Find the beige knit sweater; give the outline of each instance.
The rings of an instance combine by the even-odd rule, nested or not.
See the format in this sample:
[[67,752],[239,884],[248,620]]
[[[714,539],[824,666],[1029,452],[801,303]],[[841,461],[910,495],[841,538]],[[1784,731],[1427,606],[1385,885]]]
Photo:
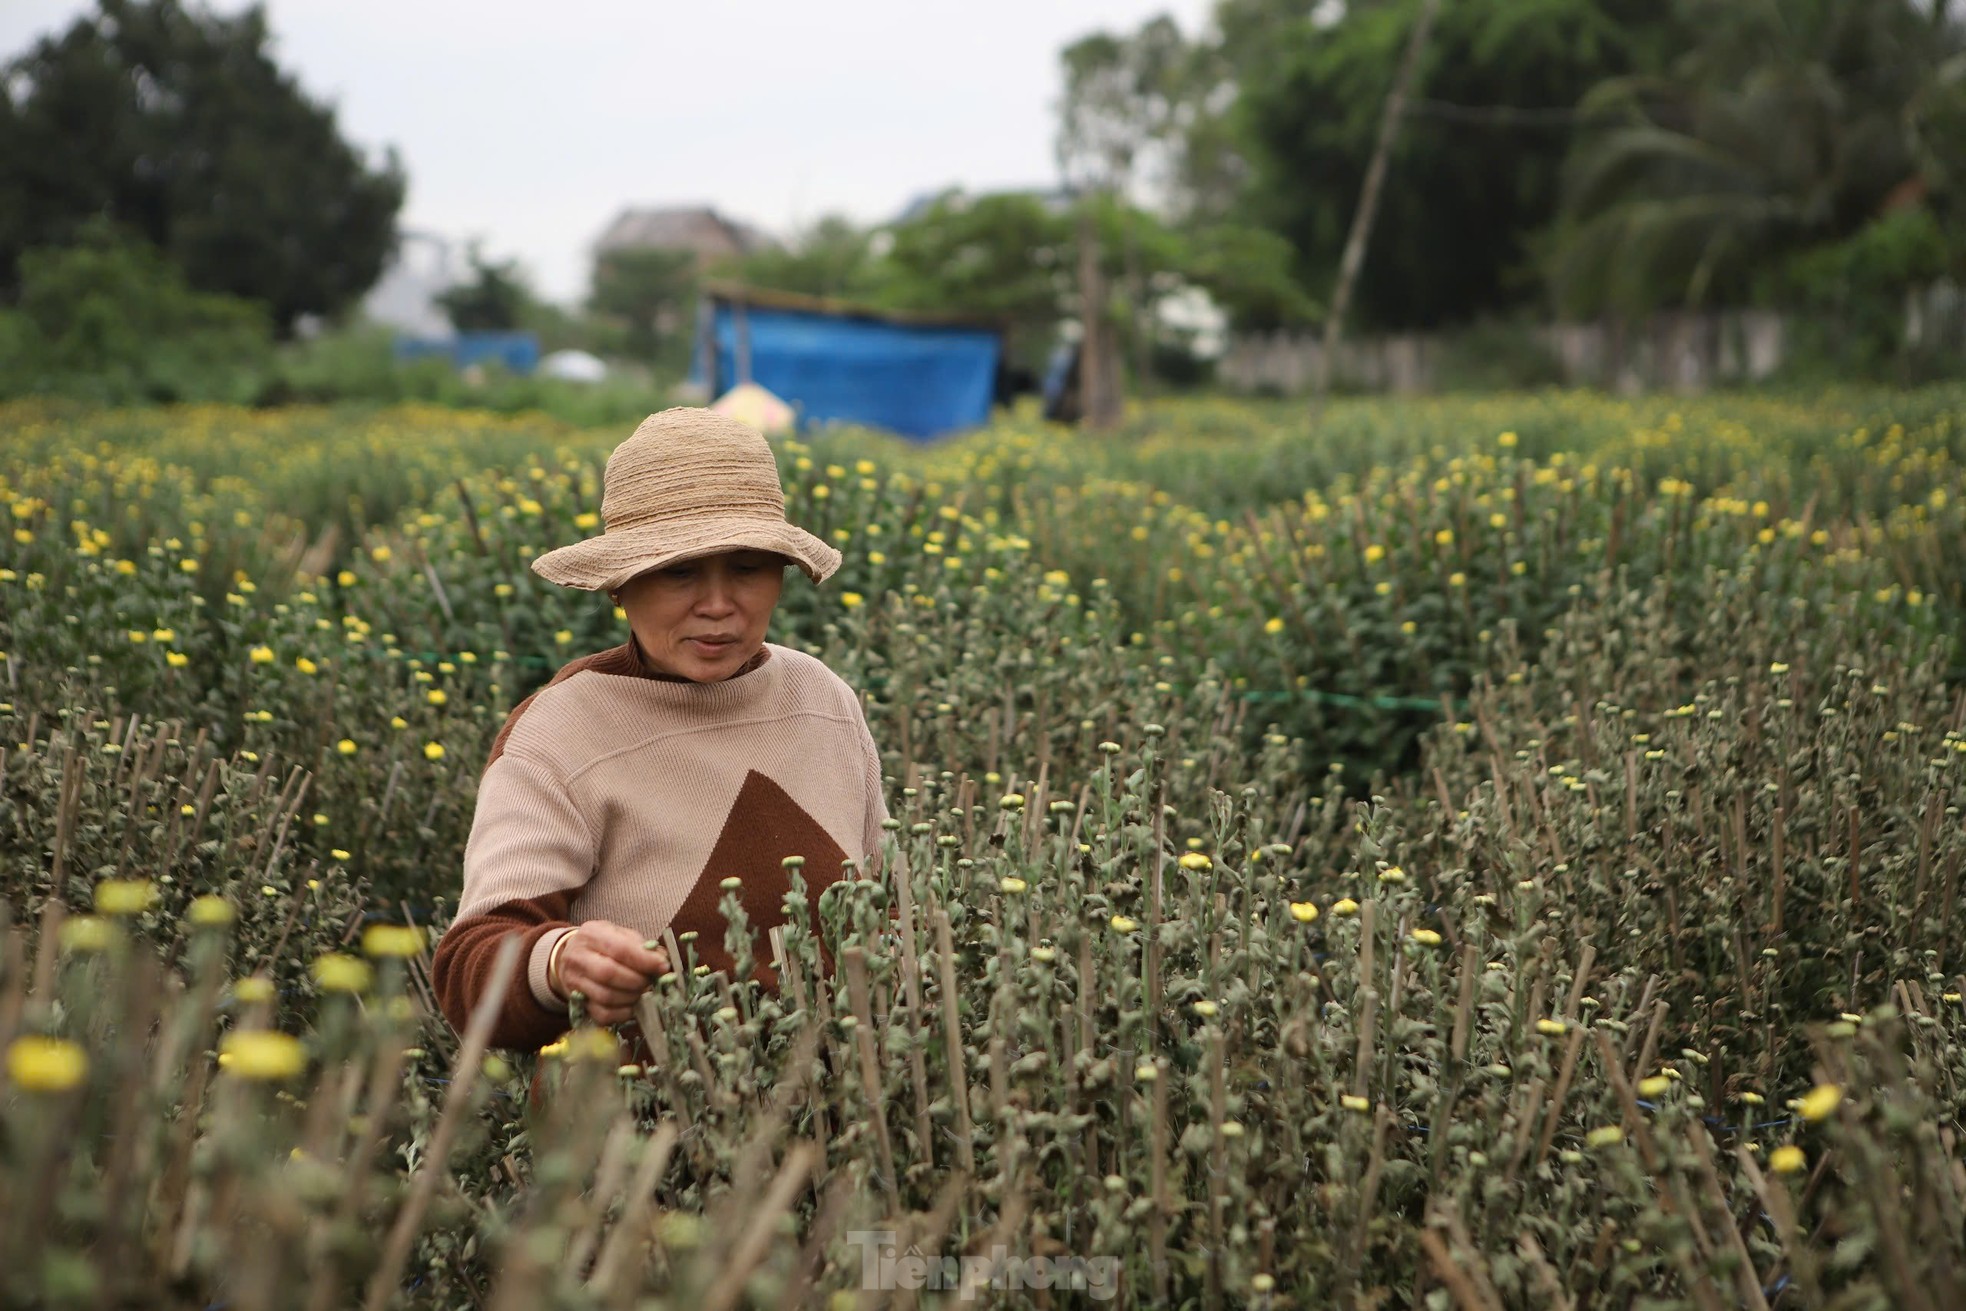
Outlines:
[[733,874],[743,880],[739,895],[754,932],[755,979],[776,990],[766,930],[784,922],[785,856],[802,856],[810,901],[840,876],[843,859],[866,864],[879,850],[885,811],[879,758],[856,694],[817,659],[773,644],[730,680],[698,684],[655,673],[631,641],[574,662],[511,713],[482,779],[466,849],[458,914],[434,953],[433,984],[451,1025],[464,1028],[506,934],[524,935],[524,984],[509,990],[492,1040],[495,1047],[534,1048],[566,1031],[566,1006],[548,988],[546,966],[556,940],[580,922],[601,918],[625,925],[648,938],[694,930],[697,961],[730,972],[719,882]]

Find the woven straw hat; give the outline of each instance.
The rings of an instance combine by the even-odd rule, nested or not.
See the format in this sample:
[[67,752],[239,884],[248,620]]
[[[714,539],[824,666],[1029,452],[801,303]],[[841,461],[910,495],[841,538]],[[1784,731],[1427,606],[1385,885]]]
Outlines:
[[766,438],[747,426],[704,408],[675,407],[649,416],[611,453],[605,468],[602,506],[603,534],[546,552],[531,563],[534,571],[551,582],[587,590],[612,590],[642,572],[701,556],[745,548],[776,552],[793,560],[816,584],[832,574],[841,562],[841,553],[811,534],[787,522],[777,464]]

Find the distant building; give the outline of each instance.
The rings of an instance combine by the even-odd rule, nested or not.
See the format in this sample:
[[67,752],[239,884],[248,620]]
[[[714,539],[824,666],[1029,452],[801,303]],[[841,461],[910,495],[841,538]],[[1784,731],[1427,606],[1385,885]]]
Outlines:
[[399,233],[397,249],[382,275],[363,301],[363,313],[369,320],[395,330],[401,336],[427,340],[452,337],[452,324],[437,298],[464,279],[466,260],[457,244],[433,232],[406,229]]
[[721,214],[709,205],[626,208],[612,221],[593,245],[596,258],[618,251],[644,249],[684,251],[694,254],[701,268],[721,259],[777,247],[777,242],[762,230]]

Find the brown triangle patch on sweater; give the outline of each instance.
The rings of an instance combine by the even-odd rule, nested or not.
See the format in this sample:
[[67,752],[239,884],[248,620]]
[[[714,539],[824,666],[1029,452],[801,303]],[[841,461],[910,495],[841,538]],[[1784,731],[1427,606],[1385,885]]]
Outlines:
[[[782,901],[790,879],[781,862],[793,854],[804,858],[803,877],[807,885],[809,922],[817,926],[819,893],[839,879],[846,852],[778,783],[753,769],[747,773],[704,868],[670,925],[677,935],[695,930],[695,960],[729,976],[734,965],[724,943],[727,924],[718,908],[722,879],[734,876],[743,881],[738,894],[753,933],[754,977],[772,992],[777,992],[777,976],[770,964],[769,929],[786,922]],[[673,961],[672,968],[684,969],[684,961]]]

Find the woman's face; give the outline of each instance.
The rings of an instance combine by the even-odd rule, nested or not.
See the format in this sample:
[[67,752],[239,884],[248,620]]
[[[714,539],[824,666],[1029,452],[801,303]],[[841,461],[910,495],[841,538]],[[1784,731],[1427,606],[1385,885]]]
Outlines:
[[617,599],[646,658],[661,671],[702,683],[729,678],[760,650],[781,591],[786,558],[772,552],[744,549],[689,560],[636,576],[618,590]]

